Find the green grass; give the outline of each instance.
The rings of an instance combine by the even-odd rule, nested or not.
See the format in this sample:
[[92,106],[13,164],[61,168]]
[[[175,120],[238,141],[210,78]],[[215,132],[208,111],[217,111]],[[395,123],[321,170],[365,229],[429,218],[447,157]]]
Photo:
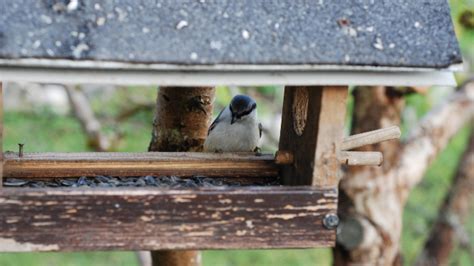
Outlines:
[[138,265],[135,255],[131,252],[88,252],[66,253],[57,253],[48,252],[44,253],[4,253],[0,254],[0,265],[5,266],[131,266]]

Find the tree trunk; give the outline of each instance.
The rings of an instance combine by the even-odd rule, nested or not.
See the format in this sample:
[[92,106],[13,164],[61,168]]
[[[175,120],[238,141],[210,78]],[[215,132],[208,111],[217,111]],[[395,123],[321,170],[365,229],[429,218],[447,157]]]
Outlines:
[[451,187],[447,194],[445,199],[438,213],[438,217],[433,226],[429,237],[425,244],[424,249],[418,258],[416,264],[421,266],[426,265],[448,265],[449,261],[449,256],[455,246],[455,242],[461,238],[469,236],[465,234],[464,225],[474,201],[474,129],[472,129],[468,146],[461,160],[458,171],[453,179]]
[[[212,105],[214,98],[214,88],[210,87],[195,87],[191,88],[177,87],[160,87],[157,99],[157,109],[153,125],[152,139],[149,146],[149,151],[201,151],[206,137],[209,123],[212,116]],[[197,266],[201,264],[201,257],[199,251],[152,251],[152,258],[153,266]]]
[[164,151],[173,152],[200,151],[207,135],[208,126],[212,115],[212,104],[214,97],[214,88],[208,87],[187,88],[183,87],[164,87],[159,90],[157,101],[157,109],[153,125],[152,139],[149,147],[149,151]]
[[[339,209],[341,220],[341,228],[334,253],[334,259],[335,265],[400,265],[402,261],[399,252],[403,208],[410,192],[421,180],[427,168],[454,135],[467,123],[474,117],[474,83],[468,83],[427,114],[411,132],[404,143],[386,142],[365,147],[365,150],[378,150],[384,152],[385,162],[381,167],[349,167],[344,177],[340,183],[340,194]],[[365,88],[358,88],[354,89],[355,107],[353,114],[353,133],[357,133],[400,123],[400,114],[404,104],[403,93],[395,88],[376,87],[371,89]]]
[[[368,166],[354,167],[348,167],[340,186],[339,213],[342,224],[347,228],[355,222],[354,226],[358,227],[360,223],[369,223],[377,234],[376,246],[363,243],[363,232],[358,236],[345,237],[341,242],[339,238],[334,254],[335,265],[348,265],[354,263],[368,264],[375,265],[379,258],[387,258],[391,261],[395,258],[398,247],[398,242],[391,242],[393,238],[385,234],[390,232],[394,236],[401,234],[401,207],[397,206],[399,201],[397,191],[386,191],[382,193],[376,190],[358,190],[359,185],[376,183],[376,179],[383,178],[386,174],[398,162],[399,141],[388,141],[360,148],[359,151],[371,151],[378,150],[384,152],[384,163],[379,167]],[[354,107],[352,121],[351,135],[365,132],[394,125],[399,125],[401,120],[401,112],[406,104],[403,95],[393,88],[377,87],[372,88],[364,87],[358,87],[353,91],[354,101]],[[370,221],[373,217],[364,217],[368,211],[372,211],[378,221],[374,222]],[[358,182],[357,186],[353,186],[352,182]],[[353,201],[359,199],[361,201]]]

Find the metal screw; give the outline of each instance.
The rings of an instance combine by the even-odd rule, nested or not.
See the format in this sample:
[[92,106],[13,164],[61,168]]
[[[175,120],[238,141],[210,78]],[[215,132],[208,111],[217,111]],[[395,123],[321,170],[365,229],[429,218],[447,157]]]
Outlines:
[[19,157],[23,157],[23,148],[25,144],[19,144],[21,143],[18,144],[19,148],[19,152],[18,153]]
[[331,230],[337,228],[337,225],[338,227],[340,221],[338,216],[336,214],[330,213],[325,216],[323,220],[323,224],[326,229]]

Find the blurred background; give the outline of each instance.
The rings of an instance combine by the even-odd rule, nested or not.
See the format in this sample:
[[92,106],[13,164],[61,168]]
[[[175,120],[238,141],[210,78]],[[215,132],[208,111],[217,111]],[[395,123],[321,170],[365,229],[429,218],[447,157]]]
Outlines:
[[[8,83],[4,85],[5,103],[5,137],[4,150],[16,151],[19,143],[25,143],[25,152],[54,151],[88,151],[97,150],[120,151],[146,151],[151,137],[152,125],[157,87],[121,87],[90,85],[72,85],[17,83]],[[469,132],[468,127],[458,134],[430,168],[422,182],[412,193],[405,209],[403,221],[402,250],[406,265],[411,265],[419,253],[429,232],[430,227],[437,214],[438,207],[450,185],[450,179],[454,174],[460,157],[466,145]],[[203,265],[330,265],[332,260],[331,249],[303,250],[227,251],[203,251]],[[267,86],[269,87],[217,87],[214,108],[215,115],[229,102],[234,94],[249,94],[257,100],[259,116],[265,128],[263,143],[263,152],[274,152],[278,145],[283,97],[282,87]],[[0,253],[0,266],[37,265],[138,265],[136,254],[132,252],[89,252],[85,253]],[[452,16],[465,61],[465,72],[456,75],[459,83],[473,76],[474,48],[474,0],[451,0]],[[403,113],[403,133],[408,132],[422,116],[455,88],[433,87],[424,94],[412,94],[407,97],[407,105]],[[450,258],[451,265],[474,265],[474,258],[472,253],[474,242],[474,211],[472,211],[465,228],[467,234]],[[77,116],[71,96],[83,102],[84,108],[92,111],[89,117],[96,126],[94,133],[85,130]]]

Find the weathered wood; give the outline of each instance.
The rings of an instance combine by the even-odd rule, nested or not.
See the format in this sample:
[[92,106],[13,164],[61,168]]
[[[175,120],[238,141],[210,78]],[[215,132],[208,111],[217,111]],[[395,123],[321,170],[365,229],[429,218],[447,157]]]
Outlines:
[[397,126],[392,126],[390,127],[384,128],[354,135],[344,138],[344,139],[341,145],[341,150],[349,150],[361,147],[367,145],[369,145],[389,140],[398,139],[400,138],[401,134],[400,128]]
[[364,165],[369,166],[379,166],[382,164],[383,160],[383,154],[380,152],[365,152],[347,151],[343,151],[339,153],[338,158],[339,162],[346,165],[353,166],[360,166]]
[[96,250],[221,249],[280,248],[325,247],[333,246],[335,240],[335,230],[329,230],[324,227],[322,221],[326,214],[335,212],[337,203],[337,189],[320,189],[312,187],[253,187],[251,188],[222,188],[187,190],[168,190],[148,188],[134,189],[117,188],[111,189],[45,189],[5,188],[0,191],[0,212],[3,216],[0,220],[0,251],[63,251]]
[[3,185],[3,156],[4,158],[3,153],[3,85],[1,81],[0,82],[0,189]]
[[285,87],[285,94],[279,150],[292,153],[294,158],[293,164],[287,165],[282,165],[280,173],[284,183],[290,185],[311,185],[320,187],[337,186],[337,174],[339,167],[339,161],[337,156],[342,140],[346,106],[346,100],[348,91],[347,87],[328,87]]
[[133,153],[92,153],[26,153],[20,158],[17,153],[5,153],[4,177],[50,178],[55,177],[71,177],[100,175],[123,176],[168,175],[184,176],[201,175],[212,177],[277,177],[278,171],[272,155],[257,156],[248,153],[240,154],[193,153],[155,152]]
[[[163,86],[159,88],[156,104],[156,112],[153,124],[152,138],[149,146],[148,151],[159,152],[179,152],[202,151],[204,142],[208,132],[208,126],[212,117],[213,104],[215,92],[214,87],[193,87],[189,88],[181,87],[165,87]],[[200,253],[194,250],[187,250],[182,253],[171,251],[152,251],[152,266],[188,266],[193,262],[196,266],[200,265]],[[179,211],[174,215],[179,216]]]
[[166,266],[197,266],[201,265],[202,261],[202,256],[200,252],[195,250],[186,250],[177,252],[170,250],[164,250],[157,252],[151,252],[151,257],[153,265]]
[[214,98],[215,89],[212,87],[194,87],[190,88],[182,87],[160,87],[157,99],[157,108],[153,126],[152,139],[149,146],[149,151],[171,152],[202,151],[202,146],[207,136],[209,123],[212,116],[212,105]]

